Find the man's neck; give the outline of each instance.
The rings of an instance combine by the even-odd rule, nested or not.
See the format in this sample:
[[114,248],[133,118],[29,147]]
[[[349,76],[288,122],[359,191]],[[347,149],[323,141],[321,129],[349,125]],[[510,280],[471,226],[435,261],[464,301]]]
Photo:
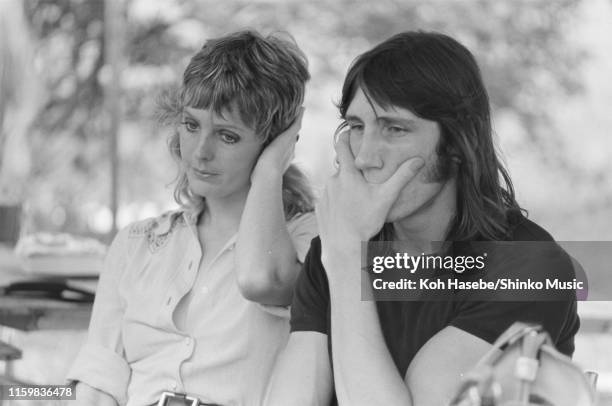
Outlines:
[[409,241],[420,247],[424,250],[430,250],[432,247],[432,242],[443,241],[445,240],[456,214],[456,182],[449,181],[431,203],[418,212],[407,217],[394,222],[393,227],[395,235],[395,239],[401,241]]

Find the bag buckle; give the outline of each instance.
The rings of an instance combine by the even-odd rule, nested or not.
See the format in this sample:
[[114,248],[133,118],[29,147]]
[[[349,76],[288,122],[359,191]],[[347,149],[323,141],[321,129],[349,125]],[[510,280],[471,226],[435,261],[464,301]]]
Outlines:
[[175,399],[182,402],[181,404],[187,406],[199,406],[199,399],[182,393],[170,392],[164,391],[161,396],[157,406],[174,406],[177,404],[172,400]]

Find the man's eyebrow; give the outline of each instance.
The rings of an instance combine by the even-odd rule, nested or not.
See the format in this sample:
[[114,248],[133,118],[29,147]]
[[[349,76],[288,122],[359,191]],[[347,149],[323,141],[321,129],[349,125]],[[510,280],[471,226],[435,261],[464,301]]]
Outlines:
[[344,118],[345,121],[363,121],[358,116],[352,115],[346,115]]
[[417,126],[417,122],[415,119],[411,119],[403,118],[395,116],[386,116],[382,115],[384,116],[378,116],[376,120],[384,123],[399,124],[400,124],[404,126],[413,127]]

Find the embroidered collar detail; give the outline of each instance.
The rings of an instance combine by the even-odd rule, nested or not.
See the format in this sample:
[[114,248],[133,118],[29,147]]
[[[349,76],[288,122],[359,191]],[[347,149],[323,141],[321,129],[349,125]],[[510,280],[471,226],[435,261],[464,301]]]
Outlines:
[[133,238],[145,236],[148,242],[149,249],[152,253],[156,252],[165,246],[173,232],[177,227],[191,225],[195,225],[200,214],[194,210],[189,210],[179,209],[179,210],[167,212],[156,218],[152,218],[138,222],[132,225],[129,230],[129,237]]

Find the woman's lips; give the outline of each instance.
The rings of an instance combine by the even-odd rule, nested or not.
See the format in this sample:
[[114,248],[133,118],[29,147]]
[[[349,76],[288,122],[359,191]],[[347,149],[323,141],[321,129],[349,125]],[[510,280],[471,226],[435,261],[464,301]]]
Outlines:
[[196,177],[203,179],[209,179],[213,177],[218,175],[218,173],[209,171],[207,170],[197,169],[192,167],[192,171]]

